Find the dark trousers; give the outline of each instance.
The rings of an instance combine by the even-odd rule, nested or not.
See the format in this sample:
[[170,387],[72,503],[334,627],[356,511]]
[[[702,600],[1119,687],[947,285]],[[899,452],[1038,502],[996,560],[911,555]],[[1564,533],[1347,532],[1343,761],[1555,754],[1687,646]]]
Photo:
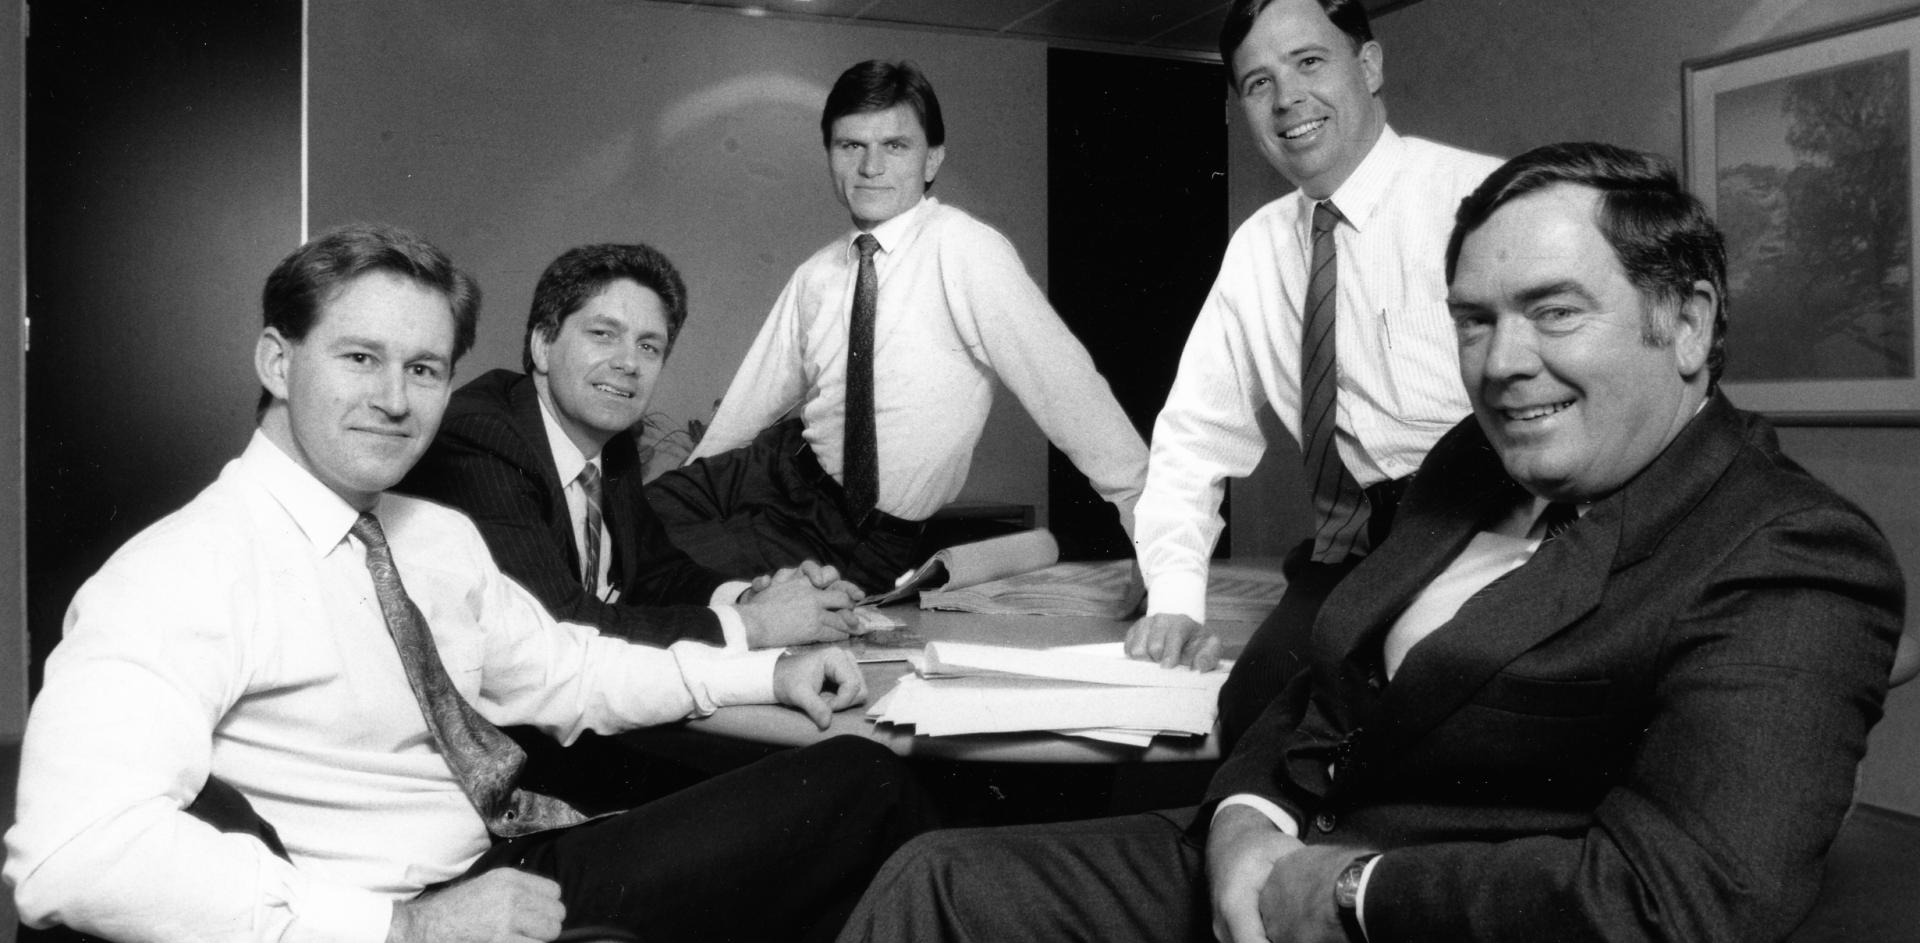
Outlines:
[[[646,943],[670,941],[830,941],[879,867],[902,842],[936,824],[929,802],[902,762],[883,746],[858,737],[839,737],[804,748],[783,752],[624,812],[563,829],[498,842],[468,870],[467,878],[495,868],[514,867],[551,877],[561,885],[569,939],[615,939],[621,934],[579,933],[582,928],[613,928]],[[273,830],[237,792],[213,779],[189,811],[224,831],[253,834],[284,856]],[[61,928],[38,932],[22,928],[22,938],[48,943],[89,943],[94,939]]]
[[[1312,560],[1313,541],[1311,537],[1292,548],[1282,564],[1287,586],[1277,607],[1254,632],[1223,685],[1219,701],[1220,753],[1224,757],[1292,677],[1307,667],[1313,626],[1330,592],[1365,558],[1356,554],[1338,562],[1320,563]],[[1373,485],[1365,490],[1372,509],[1368,525],[1371,545],[1377,547],[1387,538],[1406,478]]]
[[470,875],[501,867],[515,867],[551,877],[561,885],[567,927],[610,926],[627,930],[643,941],[829,940],[836,933],[876,870],[901,843],[932,825],[932,810],[904,765],[887,749],[861,737],[840,737],[805,748],[783,752],[633,809],[570,828],[499,842],[472,867]]
[[800,419],[778,422],[740,449],[702,459],[659,476],[645,487],[646,498],[675,546],[700,563],[733,578],[745,579],[808,559],[834,565],[843,575],[869,592],[888,590],[899,575],[920,563],[912,555],[924,523],[907,521],[876,510],[857,521],[849,512],[842,485],[822,469],[803,436]]
[[1146,943],[1213,940],[1203,849],[1185,834],[1196,810],[1184,809],[1121,817],[1012,828],[946,830],[922,836],[907,844],[878,874],[839,937],[841,943],[920,943],[924,941]]

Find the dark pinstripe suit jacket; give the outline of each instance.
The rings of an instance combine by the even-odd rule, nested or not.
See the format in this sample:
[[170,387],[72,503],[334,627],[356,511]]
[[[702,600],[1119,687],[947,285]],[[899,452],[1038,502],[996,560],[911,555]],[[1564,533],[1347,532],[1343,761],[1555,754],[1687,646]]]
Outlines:
[[661,646],[681,638],[723,644],[718,617],[705,605],[724,577],[695,563],[672,545],[645,500],[634,441],[624,432],[608,442],[602,452],[604,516],[613,547],[608,577],[622,591],[617,604],[607,604],[587,593],[579,580],[580,557],[532,379],[512,371],[494,369],[454,392],[439,431],[427,453],[397,489],[459,508],[473,518],[501,569],[540,599],[555,618],[595,626],[605,633]]
[[1471,417],[1438,442],[1410,484],[1390,537],[1330,595],[1314,629],[1310,665],[1262,715],[1215,777],[1209,799],[1245,791],[1266,796],[1296,815],[1306,841],[1387,848],[1369,880],[1364,915],[1371,943],[1411,940],[1660,940],[1740,943],[1784,938],[1812,905],[1824,855],[1851,800],[1855,769],[1881,708],[1903,612],[1903,580],[1890,549],[1869,520],[1782,454],[1771,427],[1716,395],[1654,463],[1411,650],[1390,683],[1380,684],[1380,644],[1396,617],[1477,533],[1523,498]]

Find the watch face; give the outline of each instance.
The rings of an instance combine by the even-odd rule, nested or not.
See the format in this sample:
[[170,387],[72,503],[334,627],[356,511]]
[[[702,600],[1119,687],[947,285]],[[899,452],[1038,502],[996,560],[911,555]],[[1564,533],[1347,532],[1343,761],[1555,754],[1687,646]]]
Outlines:
[[1356,907],[1359,888],[1368,862],[1378,855],[1368,854],[1356,858],[1345,866],[1337,877],[1334,887],[1335,904],[1343,910],[1352,910]]

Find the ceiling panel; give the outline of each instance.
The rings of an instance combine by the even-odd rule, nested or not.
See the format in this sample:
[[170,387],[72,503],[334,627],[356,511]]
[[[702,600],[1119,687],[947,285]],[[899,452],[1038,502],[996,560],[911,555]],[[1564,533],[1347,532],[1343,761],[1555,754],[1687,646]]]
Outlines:
[[[1230,3],[1226,0],[639,0],[673,5],[731,8],[752,15],[773,15],[825,19],[869,24],[944,29],[1035,39],[1064,44],[1131,47],[1190,55],[1214,53],[1219,29]],[[1410,5],[1419,0],[1363,0],[1375,15]]]

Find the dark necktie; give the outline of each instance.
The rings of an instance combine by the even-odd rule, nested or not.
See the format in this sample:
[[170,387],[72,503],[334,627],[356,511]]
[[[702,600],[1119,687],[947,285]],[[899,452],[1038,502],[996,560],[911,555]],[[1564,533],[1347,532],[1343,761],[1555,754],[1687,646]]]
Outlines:
[[1538,523],[1542,528],[1542,545],[1559,537],[1579,519],[1577,504],[1572,502],[1552,502],[1542,511]]
[[874,256],[881,246],[871,234],[863,233],[854,241],[860,257],[850,321],[842,473],[849,509],[856,522],[863,520],[877,503],[878,482],[877,439],[875,426],[873,361],[877,290]]
[[597,597],[599,593],[600,558],[603,524],[601,507],[602,497],[602,481],[599,469],[590,462],[584,465],[577,478],[585,498],[584,518],[585,539],[581,554],[583,562],[582,582],[588,593]]
[[1326,563],[1339,562],[1355,551],[1367,549],[1366,527],[1371,511],[1364,492],[1342,462],[1335,444],[1337,372],[1336,352],[1337,266],[1334,230],[1342,217],[1329,201],[1316,203],[1312,214],[1312,246],[1302,347],[1302,412],[1303,454],[1315,511],[1314,561]]
[[378,519],[369,513],[362,513],[349,531],[366,547],[366,562],[386,624],[398,650],[406,674],[435,743],[462,788],[493,834],[508,838],[585,821],[584,815],[558,799],[514,787],[526,756],[521,748],[471,707],[452,684],[422,613],[406,593]]

